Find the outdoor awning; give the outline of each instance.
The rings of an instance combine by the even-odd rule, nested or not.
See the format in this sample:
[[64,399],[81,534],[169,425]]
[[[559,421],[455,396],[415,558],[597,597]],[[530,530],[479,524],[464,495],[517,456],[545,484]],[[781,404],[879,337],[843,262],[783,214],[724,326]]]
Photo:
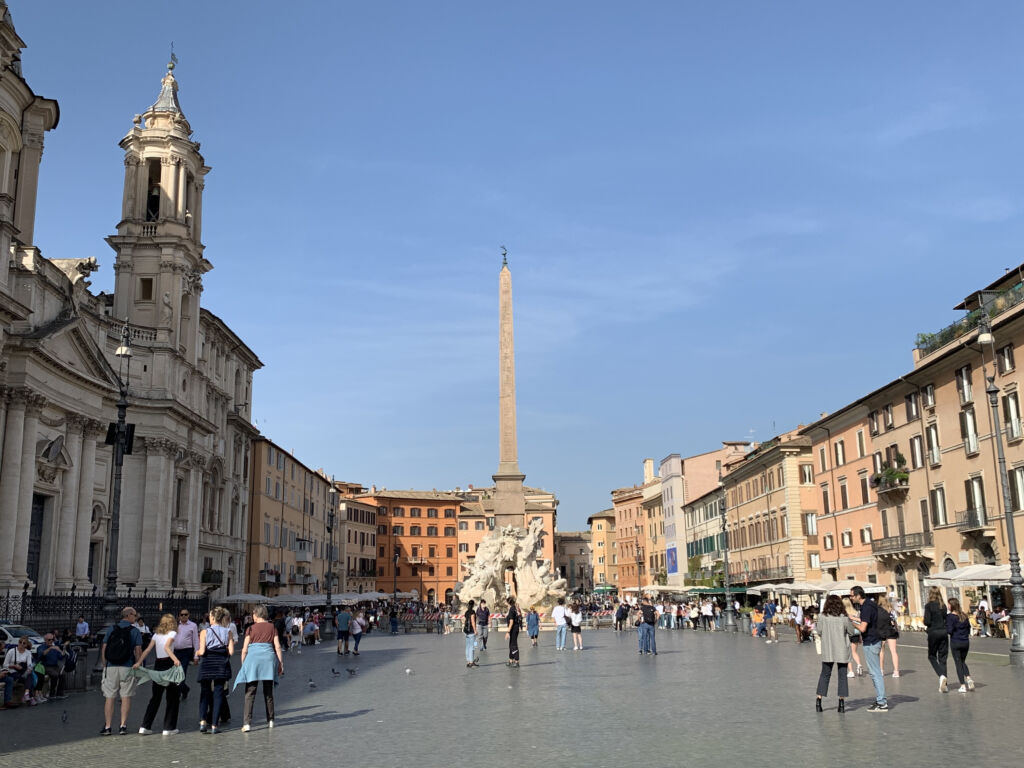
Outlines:
[[1010,573],[1009,565],[995,565],[975,564],[931,575],[923,580],[925,586],[955,587],[972,586],[980,586],[986,584],[1002,584],[1009,583]]
[[222,598],[217,602],[224,603],[242,603],[246,604],[253,603],[263,603],[268,602],[268,598],[262,595],[251,593],[236,593]]
[[[724,587],[705,587],[691,586],[686,588],[690,594],[707,595],[723,595],[727,592]],[[750,591],[747,587],[730,587],[729,592],[732,594],[744,594]]]

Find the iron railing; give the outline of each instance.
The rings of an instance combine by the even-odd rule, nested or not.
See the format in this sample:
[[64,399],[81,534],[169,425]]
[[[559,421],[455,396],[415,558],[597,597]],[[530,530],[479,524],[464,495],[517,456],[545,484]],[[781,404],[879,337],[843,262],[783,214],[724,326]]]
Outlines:
[[933,532],[923,532],[887,537],[871,541],[872,554],[890,554],[900,552],[907,552],[919,550],[933,545]]
[[958,530],[963,532],[982,529],[991,525],[992,507],[984,507],[986,508],[970,509],[956,512],[956,526]]

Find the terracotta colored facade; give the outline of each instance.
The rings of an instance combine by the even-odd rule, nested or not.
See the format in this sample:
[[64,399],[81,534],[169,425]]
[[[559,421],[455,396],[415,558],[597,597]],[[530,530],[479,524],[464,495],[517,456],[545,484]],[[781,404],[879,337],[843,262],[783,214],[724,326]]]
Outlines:
[[595,586],[607,585],[618,586],[618,568],[615,509],[609,509],[590,516],[588,520],[591,536],[593,581]]

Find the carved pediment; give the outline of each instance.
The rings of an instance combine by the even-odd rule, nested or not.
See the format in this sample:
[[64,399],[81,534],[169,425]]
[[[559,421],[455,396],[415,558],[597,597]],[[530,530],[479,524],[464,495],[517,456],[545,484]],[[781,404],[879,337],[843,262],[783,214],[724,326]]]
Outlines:
[[70,371],[108,385],[117,389],[117,376],[97,345],[84,329],[81,319],[76,318],[40,338],[38,344],[38,349],[53,362]]

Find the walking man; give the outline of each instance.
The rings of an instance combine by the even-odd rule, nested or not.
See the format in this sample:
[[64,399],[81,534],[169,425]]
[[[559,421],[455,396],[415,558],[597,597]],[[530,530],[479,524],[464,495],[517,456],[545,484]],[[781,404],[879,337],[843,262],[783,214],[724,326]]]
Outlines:
[[490,613],[485,600],[481,599],[480,603],[476,611],[477,627],[477,636],[483,650],[487,650],[487,642],[488,638]]
[[656,644],[655,629],[658,619],[656,610],[647,596],[643,596],[641,600],[640,609],[640,624],[638,628],[639,633],[640,653],[657,655]]
[[142,637],[135,625],[138,616],[133,607],[125,607],[121,613],[121,621],[106,630],[101,647],[100,656],[104,664],[101,688],[105,699],[104,710],[105,724],[99,735],[107,736],[112,734],[112,726],[115,698],[120,698],[120,720],[119,735],[127,735],[127,720],[133,696],[138,682],[132,671],[132,665],[137,662],[141,654]]
[[179,686],[180,700],[184,702],[189,692],[189,687],[187,683],[188,668],[192,663],[199,646],[199,633],[198,626],[190,620],[189,611],[184,609],[179,612],[178,621],[178,626],[173,646],[175,656],[180,660],[184,676]]
[[794,602],[790,608],[790,625],[795,630],[798,643],[802,643],[804,640],[803,628],[804,620],[803,609],[798,603]]
[[777,607],[773,599],[769,598],[765,603],[763,612],[764,624],[767,636],[766,643],[778,643],[777,634],[774,625],[774,618],[777,611]]
[[337,655],[349,655],[349,634],[352,615],[347,606],[342,606],[342,610],[338,612],[335,621],[337,633]]
[[554,620],[556,633],[556,651],[560,651],[564,650],[567,630],[565,600],[563,597],[559,597],[556,605],[552,612],[552,619]]
[[877,614],[879,609],[874,601],[866,599],[862,586],[856,585],[851,588],[850,595],[851,602],[860,609],[860,622],[854,622],[862,636],[862,646],[867,667],[875,688],[876,700],[868,709],[869,712],[887,712],[888,708],[885,690],[884,678],[881,670],[880,657],[882,641],[877,628]]

